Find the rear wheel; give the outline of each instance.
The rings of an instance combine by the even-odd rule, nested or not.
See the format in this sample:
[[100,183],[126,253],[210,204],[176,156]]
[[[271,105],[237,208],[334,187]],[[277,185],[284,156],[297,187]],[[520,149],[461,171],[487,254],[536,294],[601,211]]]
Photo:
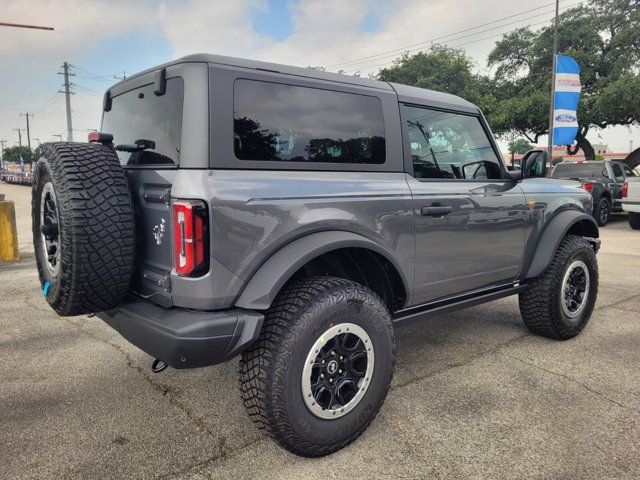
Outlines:
[[550,338],[565,340],[578,335],[589,321],[596,301],[598,288],[598,268],[595,254],[589,242],[583,237],[568,235],[561,243],[550,265],[544,273],[533,281],[527,290],[519,295],[520,309],[524,323],[531,331]]
[[314,277],[292,283],[283,290],[267,313],[261,335],[251,349],[243,353],[240,365],[240,386],[242,397],[250,418],[286,449],[299,455],[313,457],[329,454],[351,443],[366,429],[382,405],[390,384],[395,362],[395,343],[391,319],[383,302],[371,291],[359,284],[335,277]]
[[630,225],[632,229],[636,229],[636,230],[640,229],[640,213],[630,213],[629,216],[629,225]]
[[67,316],[102,311],[116,307],[122,300],[128,289],[134,267],[135,239],[132,203],[124,172],[114,151],[109,147],[96,144],[66,143],[52,143],[46,145],[42,156],[35,165],[32,192],[32,228],[35,252],[42,291],[48,302],[60,315]]
[[598,226],[605,226],[608,222],[611,207],[610,203],[608,199],[603,197],[599,201],[595,211],[594,216],[597,222]]

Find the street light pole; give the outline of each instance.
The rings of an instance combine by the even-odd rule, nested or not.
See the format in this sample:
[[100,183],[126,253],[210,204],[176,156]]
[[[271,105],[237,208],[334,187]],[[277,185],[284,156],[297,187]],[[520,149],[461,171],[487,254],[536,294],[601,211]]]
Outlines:
[[558,27],[559,5],[559,0],[556,0],[556,6],[554,24],[553,51],[552,64],[551,97],[549,117],[548,150],[549,160],[552,161],[553,147],[553,115],[555,107],[555,94],[556,72],[556,68],[558,45]]
[[36,29],[53,31],[55,29],[52,27],[45,26],[41,26],[22,24],[8,23],[4,22],[0,22],[0,26],[17,28]]

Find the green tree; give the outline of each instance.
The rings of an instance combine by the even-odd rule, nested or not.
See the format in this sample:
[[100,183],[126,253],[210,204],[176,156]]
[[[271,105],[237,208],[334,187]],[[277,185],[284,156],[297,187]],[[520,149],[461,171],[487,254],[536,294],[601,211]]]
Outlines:
[[527,152],[532,149],[533,149],[533,145],[526,139],[521,138],[516,140],[509,143],[508,150],[510,153],[514,153],[523,154]]
[[377,76],[379,80],[404,84],[457,95],[480,105],[483,101],[483,86],[487,80],[473,72],[474,66],[473,60],[464,53],[464,51],[443,46],[433,46],[429,50],[412,55],[406,53],[396,60],[393,66],[381,70]]
[[[588,4],[570,9],[561,14],[559,30],[559,52],[572,56],[580,66],[583,89],[578,109],[579,128],[575,147],[568,149],[571,154],[582,148],[587,158],[595,159],[595,151],[586,137],[590,128],[634,124],[640,119],[640,45],[636,38],[640,25],[640,3],[636,0],[591,0]],[[550,101],[553,29],[548,27],[536,32],[526,28],[516,30],[504,36],[495,46],[488,58],[488,65],[495,68],[496,98],[488,120],[498,135],[514,130],[536,144],[540,136],[548,133],[548,116]]]
[[3,158],[3,162],[9,162],[20,163],[20,153],[24,159],[25,164],[30,164],[36,159],[35,152],[31,150],[26,146],[18,147],[20,146],[9,147],[4,150],[2,158]]

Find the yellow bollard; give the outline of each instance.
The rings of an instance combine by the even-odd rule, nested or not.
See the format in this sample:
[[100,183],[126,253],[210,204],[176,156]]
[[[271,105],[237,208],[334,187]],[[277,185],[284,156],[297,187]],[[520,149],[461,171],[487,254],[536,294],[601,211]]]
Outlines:
[[19,259],[18,242],[17,235],[15,209],[14,201],[0,201],[0,262],[4,262],[15,261]]

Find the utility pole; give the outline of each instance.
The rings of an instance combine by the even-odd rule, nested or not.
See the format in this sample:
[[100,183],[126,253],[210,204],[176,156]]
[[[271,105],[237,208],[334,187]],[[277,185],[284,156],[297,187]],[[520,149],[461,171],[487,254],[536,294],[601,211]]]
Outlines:
[[5,140],[0,140],[0,146],[1,144],[0,151],[0,165],[2,165],[2,167],[0,167],[0,171],[3,167],[4,149],[5,143],[7,143],[7,141]]
[[69,76],[73,76],[74,74],[69,72],[70,64],[65,61],[62,67],[63,68],[64,82],[64,90],[59,92],[65,94],[66,109],[67,129],[67,141],[72,142],[73,140],[73,133],[71,111],[70,95],[71,95],[75,92],[71,92],[71,87],[72,85],[69,81]]
[[29,117],[33,117],[33,114],[29,114],[28,112],[24,114],[20,114],[20,116],[25,116],[26,118],[26,126],[28,145],[30,151],[31,149],[30,132]]
[[20,154],[21,152],[22,147],[21,132],[23,129],[16,128],[12,129],[18,132],[19,140]]
[[548,149],[549,161],[552,161],[553,147],[553,116],[555,105],[555,94],[556,72],[556,68],[558,45],[558,28],[559,6],[559,0],[556,0],[556,6],[554,24],[553,52],[552,63],[551,95],[549,119]]

